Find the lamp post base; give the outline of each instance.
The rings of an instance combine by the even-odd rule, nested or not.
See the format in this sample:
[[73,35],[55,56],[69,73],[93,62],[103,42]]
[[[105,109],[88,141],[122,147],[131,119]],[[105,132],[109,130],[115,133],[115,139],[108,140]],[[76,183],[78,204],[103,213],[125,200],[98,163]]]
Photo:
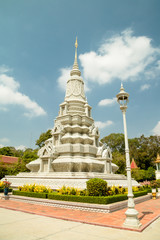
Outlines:
[[126,212],[125,211],[126,217],[125,221],[123,225],[124,227],[139,228],[141,227],[141,224],[137,216],[138,216],[138,211],[136,209],[132,208],[128,208]]

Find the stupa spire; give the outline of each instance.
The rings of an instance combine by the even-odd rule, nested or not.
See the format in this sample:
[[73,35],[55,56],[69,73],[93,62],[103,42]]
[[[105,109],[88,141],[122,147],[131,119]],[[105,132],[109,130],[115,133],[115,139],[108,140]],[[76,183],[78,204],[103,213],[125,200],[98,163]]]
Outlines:
[[77,38],[76,36],[75,49],[75,57],[73,67],[70,73],[71,77],[72,75],[76,75],[80,76],[81,74],[81,73],[78,66],[77,56],[77,52],[78,44]]
[[123,91],[124,91],[123,83],[121,81],[121,86],[120,90]]

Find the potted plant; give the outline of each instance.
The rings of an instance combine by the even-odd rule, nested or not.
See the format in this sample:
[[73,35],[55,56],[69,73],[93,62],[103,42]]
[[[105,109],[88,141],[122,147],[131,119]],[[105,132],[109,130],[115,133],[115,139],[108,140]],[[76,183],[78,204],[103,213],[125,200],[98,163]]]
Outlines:
[[152,195],[152,199],[156,199],[156,195],[157,183],[156,181],[151,181]]
[[3,180],[4,188],[4,195],[7,196],[8,195],[9,187],[11,184],[9,181],[8,182],[6,178],[4,182]]

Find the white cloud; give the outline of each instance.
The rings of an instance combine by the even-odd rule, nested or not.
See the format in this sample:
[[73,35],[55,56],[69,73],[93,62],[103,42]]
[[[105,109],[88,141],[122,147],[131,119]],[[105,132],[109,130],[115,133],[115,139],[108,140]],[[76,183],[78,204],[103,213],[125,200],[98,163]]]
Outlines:
[[152,131],[154,135],[156,135],[160,136],[160,121],[159,121]]
[[0,148],[3,148],[5,146],[1,144],[0,143]]
[[26,116],[31,117],[35,117],[43,115],[46,115],[46,113],[43,108],[39,106],[36,102],[32,100],[27,96],[19,91],[20,85],[13,77],[9,76],[1,71],[0,78],[0,109],[6,112],[8,104],[9,105],[19,105],[24,107],[24,108],[28,111],[23,114]]
[[98,104],[100,106],[111,106],[116,103],[117,99],[116,101],[116,98],[112,98],[114,99],[105,99],[101,100]]
[[152,86],[149,84],[145,84],[141,86],[140,90],[143,91],[147,90]]
[[20,150],[24,151],[28,148],[23,145],[21,145],[14,148],[17,150]]
[[86,53],[80,55],[79,57],[81,64],[83,68],[83,72],[84,78],[88,81],[95,82],[101,84],[105,84],[110,82],[116,79],[120,79],[123,81],[140,79],[140,75],[145,74],[144,70],[149,70],[151,68],[151,64],[157,64],[157,70],[160,64],[157,62],[157,55],[160,54],[160,49],[154,48],[151,44],[151,39],[145,36],[133,36],[133,33],[129,28],[122,33],[111,38],[106,40],[99,48],[97,52],[93,51]]
[[10,69],[5,65],[1,65],[0,68],[0,74],[6,73],[11,71],[11,69]]
[[7,143],[11,141],[7,138],[2,138],[1,137],[0,142],[5,143]]
[[113,122],[109,120],[105,122],[97,121],[95,121],[95,125],[99,128],[101,129],[109,126],[113,124]]
[[60,77],[58,79],[58,83],[60,88],[64,91],[66,90],[66,87],[67,81],[69,78],[71,69],[73,69],[71,67],[67,67],[65,68],[61,68],[60,71]]
[[[93,51],[84,53],[79,55],[79,58],[85,83],[85,91],[90,91],[91,87],[91,83],[106,84],[118,79],[122,81],[132,81],[146,79],[153,79],[160,75],[160,48],[157,48],[152,45],[152,39],[146,36],[135,36],[131,29],[126,29],[126,30],[114,36],[103,41],[103,42],[99,47],[97,51]],[[60,68],[60,76],[58,79],[59,86],[64,90],[66,89],[66,83],[69,78],[71,67],[65,68]]]

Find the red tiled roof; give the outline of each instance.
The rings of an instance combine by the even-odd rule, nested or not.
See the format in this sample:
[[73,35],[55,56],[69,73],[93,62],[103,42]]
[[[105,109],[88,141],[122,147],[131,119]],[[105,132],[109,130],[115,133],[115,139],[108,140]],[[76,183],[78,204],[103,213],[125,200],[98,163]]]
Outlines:
[[131,169],[137,169],[138,168],[136,164],[134,159],[132,159],[131,165]]
[[13,164],[18,162],[18,157],[8,156],[0,155],[0,162],[2,162],[8,164]]

